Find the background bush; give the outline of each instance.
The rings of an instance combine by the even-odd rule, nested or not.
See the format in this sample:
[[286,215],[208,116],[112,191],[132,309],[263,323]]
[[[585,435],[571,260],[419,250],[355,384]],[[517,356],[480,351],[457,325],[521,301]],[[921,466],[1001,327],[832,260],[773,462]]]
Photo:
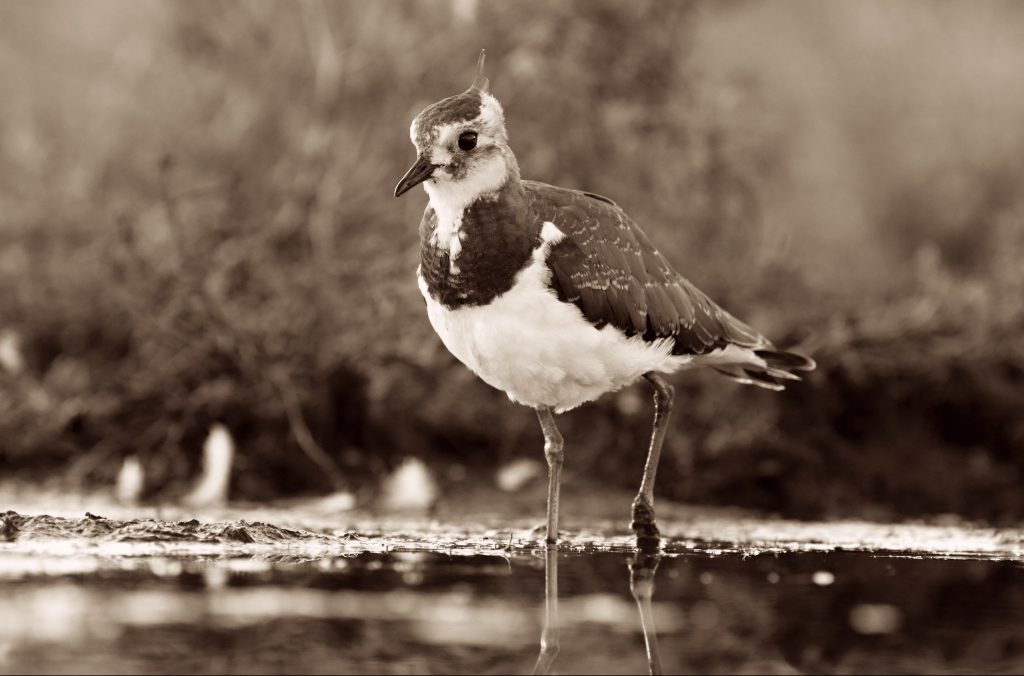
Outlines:
[[[658,493],[688,501],[751,506],[799,516],[957,514],[1003,521],[1023,515],[1024,420],[1018,412],[1024,389],[1024,125],[1024,8],[1014,3],[508,2],[88,2],[3,3],[0,17],[0,349],[0,471],[82,484],[110,482],[127,454],[142,457],[152,497],[174,497],[195,472],[202,441],[213,421],[224,421],[239,444],[233,495],[258,499],[348,487],[369,499],[378,478],[409,454],[425,459],[445,483],[491,477],[494,466],[517,457],[539,457],[541,438],[532,412],[512,405],[453,361],[430,330],[414,281],[421,193],[394,200],[390,190],[413,158],[407,124],[423,106],[468,87],[478,49],[486,46],[493,93],[504,103],[512,142],[525,177],[606,193],[625,207],[688,278],[781,344],[813,353],[820,369],[781,395],[740,387],[709,373],[675,377],[679,402]],[[651,411],[646,390],[639,386],[562,417],[572,475],[632,488],[639,479]]]

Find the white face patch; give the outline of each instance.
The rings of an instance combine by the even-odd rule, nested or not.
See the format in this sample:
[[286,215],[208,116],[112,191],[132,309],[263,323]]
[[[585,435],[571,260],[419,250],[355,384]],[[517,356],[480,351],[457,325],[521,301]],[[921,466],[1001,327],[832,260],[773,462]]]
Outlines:
[[481,109],[478,119],[485,128],[490,129],[504,129],[504,115],[502,107],[496,98],[484,92],[481,96],[482,103]]
[[465,123],[439,124],[435,129],[433,145],[429,148],[425,149],[432,163],[443,166],[448,164],[453,160],[451,147],[455,141],[454,137],[466,127]]
[[479,123],[479,119],[466,123],[438,125],[434,144],[428,149],[430,161],[434,164],[445,166],[452,162],[457,148],[458,138],[463,132],[471,130],[477,132],[477,138],[476,149],[483,149],[500,145],[499,136],[490,133],[484,125]]

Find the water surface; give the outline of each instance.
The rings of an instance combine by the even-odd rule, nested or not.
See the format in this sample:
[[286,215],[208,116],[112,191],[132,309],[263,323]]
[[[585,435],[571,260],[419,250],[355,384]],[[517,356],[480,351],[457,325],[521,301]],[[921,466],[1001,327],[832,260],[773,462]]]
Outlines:
[[[0,525],[0,631],[0,668],[3,672],[208,673],[529,673],[537,666],[543,637],[548,648],[539,666],[557,673],[636,673],[660,666],[665,673],[1024,672],[1024,567],[1016,547],[988,553],[966,549],[885,551],[871,545],[856,551],[837,551],[820,542],[778,544],[696,539],[669,541],[662,556],[637,556],[621,537],[577,536],[555,554],[513,533],[467,537],[425,522],[422,539],[383,538],[367,530],[308,531],[243,520],[222,522],[50,518],[8,512]],[[907,541],[899,527],[887,527],[889,536]]]

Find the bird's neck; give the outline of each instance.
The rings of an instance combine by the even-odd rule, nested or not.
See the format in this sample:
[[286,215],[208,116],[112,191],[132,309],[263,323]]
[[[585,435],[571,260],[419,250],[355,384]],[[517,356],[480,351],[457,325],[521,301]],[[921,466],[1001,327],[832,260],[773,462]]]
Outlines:
[[500,153],[493,156],[485,163],[474,168],[471,174],[458,180],[445,179],[425,181],[424,187],[429,196],[429,203],[437,218],[437,226],[433,234],[434,243],[443,248],[454,246],[453,258],[457,256],[458,239],[466,236],[462,229],[466,214],[477,207],[491,202],[508,204],[523,203],[525,199],[516,158],[508,148],[504,147]]

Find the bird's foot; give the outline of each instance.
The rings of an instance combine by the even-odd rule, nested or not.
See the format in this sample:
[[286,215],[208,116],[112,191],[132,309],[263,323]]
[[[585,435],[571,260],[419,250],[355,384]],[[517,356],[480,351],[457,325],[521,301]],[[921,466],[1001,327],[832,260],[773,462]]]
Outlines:
[[632,518],[631,527],[637,537],[638,547],[642,549],[656,549],[660,542],[660,533],[656,525],[653,506],[645,499],[638,497],[632,504]]

